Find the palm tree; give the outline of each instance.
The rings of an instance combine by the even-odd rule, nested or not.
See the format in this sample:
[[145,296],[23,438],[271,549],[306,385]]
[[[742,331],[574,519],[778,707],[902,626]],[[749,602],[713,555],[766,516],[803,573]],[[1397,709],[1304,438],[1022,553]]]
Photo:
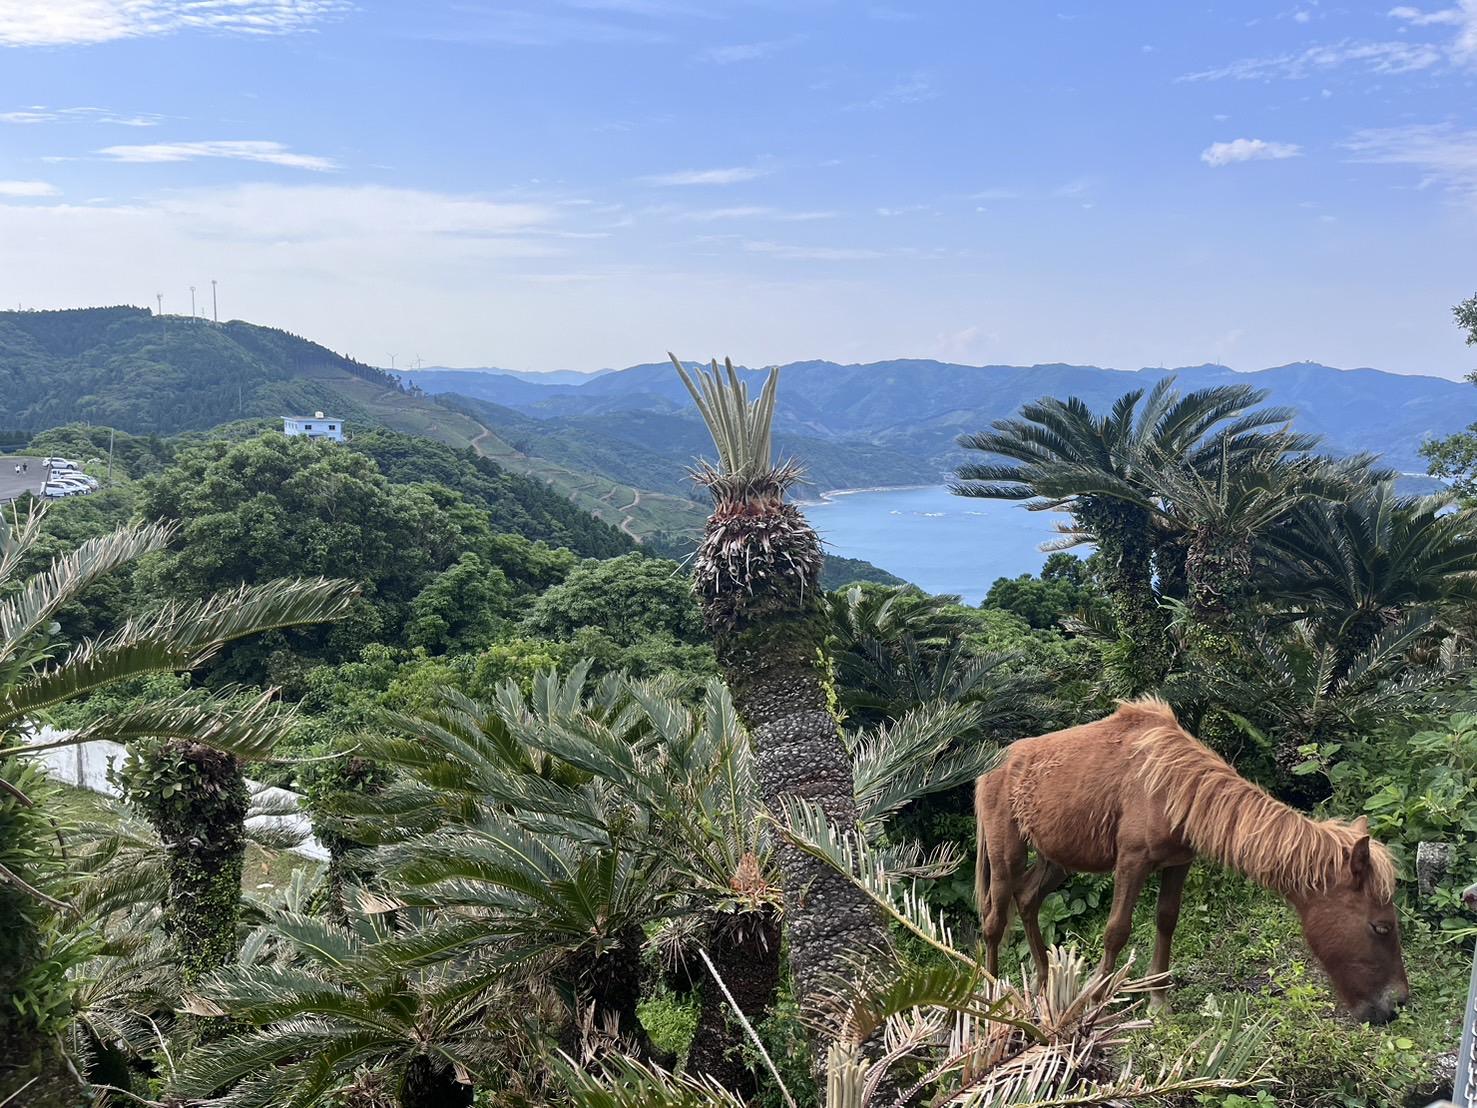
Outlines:
[[[1155,528],[1159,492],[1153,473],[1169,464],[1197,470],[1212,464],[1222,451],[1234,456],[1265,443],[1265,428],[1286,423],[1292,416],[1287,409],[1259,408],[1267,393],[1244,386],[1216,386],[1180,395],[1168,376],[1147,393],[1136,389],[1117,399],[1109,413],[1099,417],[1079,398],[1045,398],[1022,407],[1020,418],[996,421],[991,431],[960,437],[960,445],[1006,459],[960,466],[952,490],[960,495],[1025,501],[1032,510],[1067,510],[1073,519],[1061,546],[1092,540],[1101,554],[1106,589],[1123,647],[1112,674],[1118,695],[1138,695],[1157,688],[1169,669],[1171,658],[1166,619],[1155,584],[1156,559],[1161,582],[1167,585],[1180,577],[1179,559],[1186,555],[1179,534]],[[1283,433],[1291,449],[1309,449],[1315,440]]]
[[1477,598],[1477,512],[1455,509],[1448,498],[1400,496],[1392,483],[1384,480],[1338,503],[1321,501],[1304,504],[1273,537],[1271,598],[1279,604],[1284,621],[1307,620],[1318,642],[1334,649],[1335,676],[1342,675],[1379,635],[1410,614],[1423,611],[1436,613],[1453,604]]
[[[713,497],[713,509],[694,560],[695,587],[725,680],[757,750],[760,790],[765,805],[776,815],[800,799],[820,805],[836,826],[852,830],[858,821],[851,766],[831,704],[819,578],[823,558],[819,537],[785,494],[801,474],[794,462],[774,462],[770,445],[779,371],[770,370],[758,398],[750,404],[746,386],[730,362],[691,375],[674,356],[670,357],[715,441],[717,463],[699,462],[693,476]],[[856,960],[887,947],[887,936],[874,906],[838,874],[787,844],[778,853],[786,898],[785,927],[797,995],[804,1006],[815,1002],[831,980],[848,975]]]
[[395,934],[366,922],[351,930],[314,917],[278,911],[267,926],[286,959],[234,966],[200,981],[185,1008],[199,1019],[247,1023],[258,1030],[223,1038],[188,1053],[170,1089],[177,1096],[207,1098],[228,1087],[228,1103],[239,1108],[300,1108],[320,1104],[331,1094],[347,1095],[366,1088],[382,1088],[399,1108],[455,1108],[472,1105],[474,1082],[488,1084],[509,1068],[502,1061],[519,1055],[542,1002],[525,978],[509,978],[502,963],[456,962],[418,969],[405,964],[397,948],[416,933]]
[[[107,635],[69,645],[59,641],[55,615],[106,574],[167,545],[172,530],[164,525],[133,525],[85,542],[30,578],[19,578],[19,567],[40,539],[43,509],[12,507],[8,516],[0,512],[0,689],[0,788],[16,817],[16,834],[0,850],[0,931],[19,956],[7,962],[14,972],[37,989],[26,1007],[10,1008],[0,1020],[0,1048],[8,1067],[0,1070],[0,1100],[36,1076],[61,1069],[59,1044],[50,1014],[64,988],[58,981],[43,987],[42,967],[75,920],[66,869],[49,845],[51,829],[36,813],[37,774],[26,760],[39,751],[97,740],[120,742],[162,738],[247,758],[262,756],[281,733],[291,716],[270,693],[243,703],[229,691],[146,703],[93,720],[67,736],[44,743],[30,742],[33,723],[54,706],[145,674],[186,672],[203,664],[228,643],[258,632],[331,620],[346,610],[357,589],[349,583],[322,580],[276,582],[192,602],[170,602],[128,621]],[[46,1106],[46,1079],[28,1088],[27,1103]],[[234,900],[226,918],[234,928]],[[223,926],[222,920],[208,920],[211,929]]]

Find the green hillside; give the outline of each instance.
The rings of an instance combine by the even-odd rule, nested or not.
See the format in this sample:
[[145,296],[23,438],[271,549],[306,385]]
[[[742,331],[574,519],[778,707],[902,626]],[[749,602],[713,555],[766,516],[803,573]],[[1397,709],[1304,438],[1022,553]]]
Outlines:
[[657,532],[683,532],[700,526],[703,513],[686,497],[661,494],[600,470],[567,465],[558,458],[535,458],[512,446],[472,414],[401,384],[396,377],[285,331],[238,321],[216,324],[186,317],[158,316],[143,308],[114,307],[53,311],[0,312],[0,430],[33,432],[70,423],[100,424],[143,436],[207,430],[225,423],[322,410],[343,418],[352,429],[380,427],[475,451],[573,501],[578,508],[638,539]]

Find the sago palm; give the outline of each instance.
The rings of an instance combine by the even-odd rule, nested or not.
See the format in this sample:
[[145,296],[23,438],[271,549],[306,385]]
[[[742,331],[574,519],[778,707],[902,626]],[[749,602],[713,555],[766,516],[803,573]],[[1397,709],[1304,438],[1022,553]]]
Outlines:
[[[168,545],[172,529],[158,524],[137,524],[86,541],[30,578],[19,578],[19,569],[40,539],[43,509],[0,511],[0,784],[12,804],[30,808],[28,757],[46,749],[98,740],[160,739],[246,758],[259,757],[277,740],[291,716],[270,693],[244,700],[229,691],[141,704],[94,720],[66,737],[42,743],[26,742],[50,708],[140,675],[186,672],[203,664],[229,643],[255,633],[331,620],[346,610],[357,589],[350,583],[324,580],[272,582],[192,602],[170,601],[128,620],[106,635],[71,644],[60,640],[56,615],[105,575]],[[74,910],[64,901],[66,876],[42,836],[10,842],[0,858],[0,928],[14,938],[27,935],[18,968],[45,963],[47,943],[56,940],[55,920]],[[0,1017],[5,1063],[0,1069],[0,1100],[37,1072],[54,1067],[56,1052],[44,1021],[23,1010],[18,1017]],[[235,899],[230,900],[225,918],[209,921],[215,929],[234,925]],[[40,1106],[43,1081],[27,1093]]]
[[[1136,696],[1159,686],[1171,663],[1164,613],[1155,587],[1156,563],[1161,583],[1177,579],[1184,547],[1177,534],[1155,529],[1157,488],[1152,469],[1167,462],[1197,470],[1222,447],[1234,455],[1263,443],[1267,428],[1288,422],[1289,410],[1260,407],[1267,395],[1248,386],[1217,386],[1180,395],[1169,376],[1147,393],[1136,389],[1119,398],[1106,415],[1097,415],[1080,399],[1043,398],[1022,408],[1019,418],[995,421],[993,430],[960,437],[961,446],[1005,459],[962,465],[952,488],[959,495],[1025,501],[1032,510],[1067,510],[1073,518],[1065,542],[1093,541],[1102,555],[1104,578],[1119,634],[1127,645],[1115,675],[1116,693]],[[1303,438],[1299,448],[1307,448],[1314,440]]]
[[[730,362],[691,373],[672,355],[673,363],[713,437],[718,461],[698,463],[693,478],[711,493],[713,509],[693,561],[695,588],[728,687],[757,751],[759,780],[764,803],[775,813],[797,798],[818,804],[837,827],[854,830],[858,821],[852,769],[831,704],[819,581],[823,557],[819,537],[786,494],[801,473],[794,463],[773,460],[771,438],[779,371],[771,368],[757,399],[751,403],[745,383]],[[870,950],[886,948],[887,936],[874,905],[832,870],[788,845],[779,852],[786,899],[785,928],[798,997],[807,1005]]]
[[1392,482],[1381,482],[1340,503],[1320,502],[1305,504],[1293,516],[1289,526],[1277,530],[1272,548],[1271,592],[1288,620],[1307,620],[1318,641],[1335,649],[1337,673],[1342,673],[1382,632],[1413,611],[1439,611],[1445,606],[1477,597],[1477,514],[1470,510],[1456,510],[1447,498],[1399,496]]
[[472,1105],[473,1082],[488,1083],[523,1038],[522,1019],[534,1020],[539,998],[521,980],[508,977],[501,965],[464,961],[417,969],[403,961],[395,945],[406,938],[365,922],[350,930],[318,918],[280,911],[268,924],[288,960],[230,967],[202,980],[187,1001],[187,1010],[197,1018],[250,1025],[255,1030],[226,1037],[188,1053],[172,1084],[172,1092],[198,1103],[244,1108],[307,1108],[371,1083],[382,1087],[400,1108],[455,1108]]

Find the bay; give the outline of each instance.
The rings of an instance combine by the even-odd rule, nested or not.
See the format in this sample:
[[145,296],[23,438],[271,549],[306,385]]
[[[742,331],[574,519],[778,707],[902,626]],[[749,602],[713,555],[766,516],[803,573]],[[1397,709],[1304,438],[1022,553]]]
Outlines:
[[1056,513],[1027,511],[1021,504],[954,496],[944,485],[929,487],[833,491],[822,501],[805,504],[804,511],[825,542],[827,550],[841,556],[863,559],[933,593],[958,594],[969,604],[979,604],[996,578],[1038,572],[1047,556],[1039,547],[1056,537],[1055,523],[1065,517]]

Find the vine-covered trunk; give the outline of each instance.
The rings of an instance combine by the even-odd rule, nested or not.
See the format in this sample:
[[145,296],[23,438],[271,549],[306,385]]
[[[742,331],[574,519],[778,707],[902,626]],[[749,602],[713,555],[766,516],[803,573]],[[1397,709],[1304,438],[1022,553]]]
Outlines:
[[152,790],[146,806],[165,846],[169,882],[166,925],[174,943],[183,981],[187,985],[236,959],[239,949],[240,896],[245,854],[245,819],[248,808],[248,791],[239,761],[233,756],[200,744],[171,742],[164,744],[150,756],[162,770],[158,780],[176,784],[175,790],[166,797],[167,783]]
[[455,1068],[443,1059],[422,1054],[415,1057],[407,1064],[398,1100],[401,1108],[469,1108],[473,1104],[474,1092],[472,1085],[457,1080]]
[[1135,697],[1158,690],[1169,670],[1171,661],[1166,616],[1154,586],[1155,539],[1147,513],[1136,507],[1107,503],[1087,504],[1083,521],[1098,540],[1105,591],[1126,652],[1110,660],[1109,675],[1116,696]]
[[[858,825],[852,768],[823,680],[819,618],[813,611],[770,613],[762,623],[719,633],[716,651],[738,712],[748,728],[757,753],[758,773],[763,800],[771,812],[780,813],[789,801],[802,799],[818,806],[838,833],[851,834]],[[887,946],[887,935],[876,908],[852,882],[831,867],[782,841],[778,853],[785,893],[785,928],[797,997],[803,1010],[814,1010],[832,981],[852,977],[852,964]]]
[[[767,1016],[777,995],[781,965],[780,927],[773,908],[764,908],[716,918],[709,932],[706,950],[718,974],[743,1016],[754,1026]],[[727,997],[703,965],[699,1016],[685,1068],[689,1073],[707,1075],[746,1101],[758,1094],[758,1075],[745,1059],[748,1038]]]
[[[1188,623],[1185,642],[1192,662],[1203,674],[1234,678],[1236,686],[1255,683],[1248,668],[1245,638],[1247,631],[1247,608],[1252,568],[1251,536],[1225,535],[1206,527],[1192,537],[1186,558]],[[1233,757],[1245,737],[1229,718],[1205,704],[1202,721],[1198,723],[1198,737],[1227,757]],[[1241,715],[1255,717],[1256,705],[1222,704]]]

